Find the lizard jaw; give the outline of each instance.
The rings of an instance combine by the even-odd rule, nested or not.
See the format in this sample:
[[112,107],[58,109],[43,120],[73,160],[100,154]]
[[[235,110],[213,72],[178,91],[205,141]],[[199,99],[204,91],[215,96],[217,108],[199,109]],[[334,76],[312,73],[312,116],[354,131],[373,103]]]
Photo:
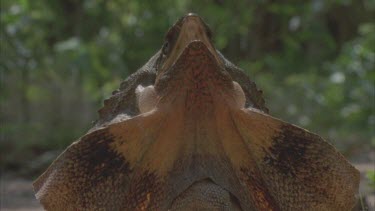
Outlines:
[[201,41],[193,41],[188,44],[172,66],[155,81],[155,85],[146,87],[138,86],[136,92],[139,110],[143,113],[150,111],[157,107],[163,110],[167,107],[167,110],[186,109],[192,112],[203,113],[214,108],[217,103],[225,104],[230,107],[243,108],[246,100],[244,93],[240,85],[232,79],[228,73],[217,61],[207,46]]

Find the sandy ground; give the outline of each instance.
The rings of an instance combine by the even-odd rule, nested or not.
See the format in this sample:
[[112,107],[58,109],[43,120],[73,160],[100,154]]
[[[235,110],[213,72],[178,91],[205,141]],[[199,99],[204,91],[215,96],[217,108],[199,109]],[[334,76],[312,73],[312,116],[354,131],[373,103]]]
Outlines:
[[[32,181],[19,178],[11,178],[3,177],[0,181],[0,211],[36,211],[43,210],[38,201],[35,199],[32,188]],[[365,205],[365,209],[361,208],[360,202],[358,203],[359,207],[354,210],[364,210],[375,211],[375,191],[369,187],[365,177],[365,172],[374,168],[373,164],[359,164],[354,166],[361,171],[361,179],[360,192],[363,199],[361,203]]]

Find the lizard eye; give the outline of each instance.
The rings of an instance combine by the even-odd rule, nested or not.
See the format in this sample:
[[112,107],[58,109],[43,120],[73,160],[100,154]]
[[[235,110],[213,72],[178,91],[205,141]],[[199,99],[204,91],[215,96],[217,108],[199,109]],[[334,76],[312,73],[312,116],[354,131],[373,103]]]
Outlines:
[[168,54],[170,49],[170,45],[168,41],[166,41],[163,45],[162,49],[162,53],[165,55],[167,55]]

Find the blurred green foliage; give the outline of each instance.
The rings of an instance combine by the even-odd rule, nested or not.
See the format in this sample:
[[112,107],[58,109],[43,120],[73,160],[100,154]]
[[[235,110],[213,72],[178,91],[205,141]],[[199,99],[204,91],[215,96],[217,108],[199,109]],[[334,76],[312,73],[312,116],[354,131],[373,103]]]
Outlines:
[[368,171],[366,175],[367,179],[369,180],[369,184],[371,188],[375,189],[375,172],[373,169],[372,171]]
[[1,119],[0,166],[16,171],[32,161],[42,159],[55,150],[59,152],[88,129],[97,117],[96,112],[101,106],[103,99],[109,97],[112,91],[118,88],[120,82],[146,62],[162,46],[164,33],[180,16],[192,11],[197,13],[211,26],[216,46],[226,57],[245,70],[264,92],[271,114],[320,134],[349,156],[355,157],[368,149],[375,140],[373,131],[375,127],[374,104],[375,60],[375,2],[371,0],[320,0],[302,1],[288,0],[282,1],[260,0],[237,1],[215,0],[182,0],[178,1],[162,0],[157,1],[115,0],[2,0],[0,17],[1,31],[0,79],[1,83]]

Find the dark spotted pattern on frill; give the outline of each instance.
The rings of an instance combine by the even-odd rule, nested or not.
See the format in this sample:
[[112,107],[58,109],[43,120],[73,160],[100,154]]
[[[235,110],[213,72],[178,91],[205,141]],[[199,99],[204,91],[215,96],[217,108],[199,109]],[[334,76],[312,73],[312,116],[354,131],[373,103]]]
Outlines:
[[264,157],[264,162],[267,163],[277,169],[282,173],[286,175],[296,176],[298,169],[304,169],[308,168],[309,162],[308,164],[307,159],[305,156],[306,151],[311,144],[312,137],[307,133],[303,131],[299,131],[292,127],[288,124],[281,126],[280,133],[276,134],[272,139],[273,141],[272,146],[269,150],[271,153]]

